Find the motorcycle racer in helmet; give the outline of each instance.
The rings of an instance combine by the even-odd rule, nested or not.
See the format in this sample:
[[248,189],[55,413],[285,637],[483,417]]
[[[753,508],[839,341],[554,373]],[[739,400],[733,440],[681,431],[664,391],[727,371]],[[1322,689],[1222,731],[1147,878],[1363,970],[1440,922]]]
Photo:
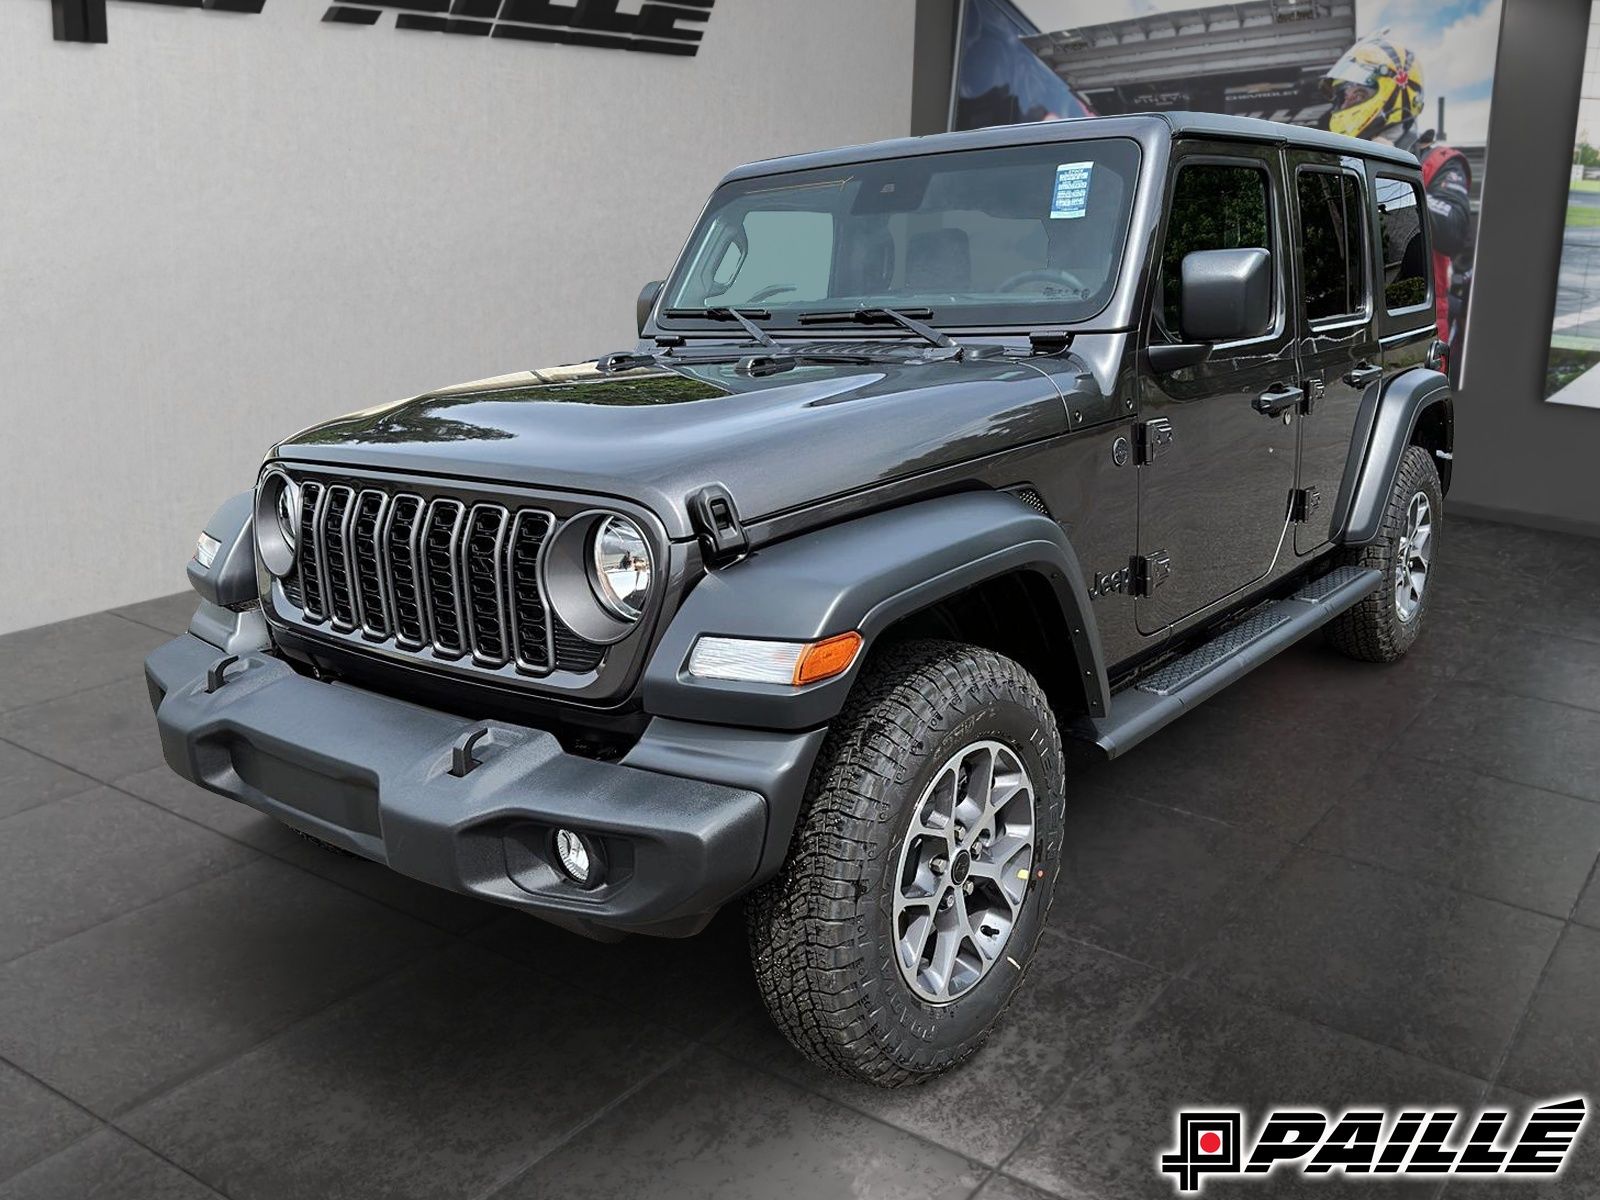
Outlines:
[[1435,136],[1434,130],[1418,131],[1424,100],[1422,62],[1385,28],[1356,42],[1322,77],[1322,90],[1332,104],[1327,126],[1332,132],[1385,142],[1416,154],[1420,161],[1432,233],[1434,289],[1439,337],[1450,349],[1450,363],[1457,362],[1465,307],[1466,264],[1456,260],[1471,248],[1470,169],[1464,155]]

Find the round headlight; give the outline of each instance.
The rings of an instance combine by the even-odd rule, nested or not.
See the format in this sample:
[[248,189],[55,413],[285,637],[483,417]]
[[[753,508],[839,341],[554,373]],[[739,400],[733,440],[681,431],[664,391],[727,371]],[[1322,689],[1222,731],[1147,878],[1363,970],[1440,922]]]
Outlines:
[[253,520],[257,551],[264,566],[276,577],[285,578],[295,569],[301,498],[300,486],[281,469],[271,468],[263,474],[257,492]]
[[651,584],[652,563],[649,545],[642,531],[634,522],[624,516],[609,516],[597,526],[592,536],[590,560],[590,575],[595,594],[607,611],[619,619],[630,622],[637,621],[642,614]]
[[292,480],[288,480],[283,487],[278,490],[276,504],[276,515],[279,532],[291,550],[296,547],[299,530],[300,503],[301,497],[299,485]]

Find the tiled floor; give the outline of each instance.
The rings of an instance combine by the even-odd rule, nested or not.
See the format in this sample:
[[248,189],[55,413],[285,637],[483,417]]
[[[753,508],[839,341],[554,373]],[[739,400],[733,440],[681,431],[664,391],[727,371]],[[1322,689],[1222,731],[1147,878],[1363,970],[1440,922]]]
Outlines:
[[[1413,656],[1390,669],[1350,663],[1313,644],[1290,651],[1121,762],[1083,770],[1071,791],[1066,877],[1030,983],[987,1050],[962,1071],[921,1089],[886,1094],[811,1068],[771,1030],[755,997],[735,913],[692,942],[591,943],[310,846],[265,818],[183,783],[162,766],[140,673],[143,654],[185,626],[191,603],[179,596],[0,639],[0,1196],[71,1198],[481,1197],[522,1198],[1116,1198],[1172,1195],[1154,1166],[1178,1104],[1516,1103],[1556,1098],[1600,1084],[1600,543],[1457,520],[1443,549],[1430,627]],[[1600,1196],[1600,1128],[1562,1181],[1523,1194]],[[1499,1195],[1493,1186],[1366,1188],[1387,1195]],[[1207,1188],[1208,1197],[1298,1192],[1285,1175],[1267,1187]]]

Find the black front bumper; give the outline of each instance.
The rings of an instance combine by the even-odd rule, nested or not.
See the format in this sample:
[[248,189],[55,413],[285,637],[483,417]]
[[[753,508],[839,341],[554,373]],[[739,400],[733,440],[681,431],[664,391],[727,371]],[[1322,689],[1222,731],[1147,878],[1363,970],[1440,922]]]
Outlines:
[[[222,652],[187,634],[154,651],[145,664],[166,760],[181,775],[297,828],[425,882],[531,912],[582,932],[631,931],[671,934],[694,932],[723,903],[771,874],[782,860],[802,791],[824,732],[777,734],[656,719],[622,762],[606,763],[567,753],[552,734],[526,726],[467,720],[348,685],[313,681],[269,654],[247,654],[228,668],[220,686],[207,693],[207,673]],[[552,861],[551,839],[558,826],[585,832],[605,845],[607,879],[591,891],[571,883]],[[451,775],[453,749],[475,730],[488,729],[472,750],[479,764],[462,776]]]

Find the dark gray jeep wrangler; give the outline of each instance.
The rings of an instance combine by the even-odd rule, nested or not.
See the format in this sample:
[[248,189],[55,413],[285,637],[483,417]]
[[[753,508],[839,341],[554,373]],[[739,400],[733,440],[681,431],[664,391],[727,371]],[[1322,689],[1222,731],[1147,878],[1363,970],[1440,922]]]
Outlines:
[[1415,159],[1382,145],[1245,119],[1175,114],[1056,122],[885,143],[742,166],[720,183],[669,280],[639,296],[639,345],[577,366],[508,375],[369,410],[300,432],[271,450],[253,489],[219,509],[187,570],[202,600],[189,632],[152,654],[146,667],[167,761],[177,772],[337,848],[594,936],[695,934],[724,903],[744,898],[757,977],[775,1021],[818,1062],[886,1086],[934,1075],[976,1051],[1022,980],[1048,914],[1061,860],[1068,745],[1114,757],[1316,628],[1354,657],[1389,662],[1408,650],[1426,615],[1452,444],[1452,392],[1440,368],[1424,200]]

